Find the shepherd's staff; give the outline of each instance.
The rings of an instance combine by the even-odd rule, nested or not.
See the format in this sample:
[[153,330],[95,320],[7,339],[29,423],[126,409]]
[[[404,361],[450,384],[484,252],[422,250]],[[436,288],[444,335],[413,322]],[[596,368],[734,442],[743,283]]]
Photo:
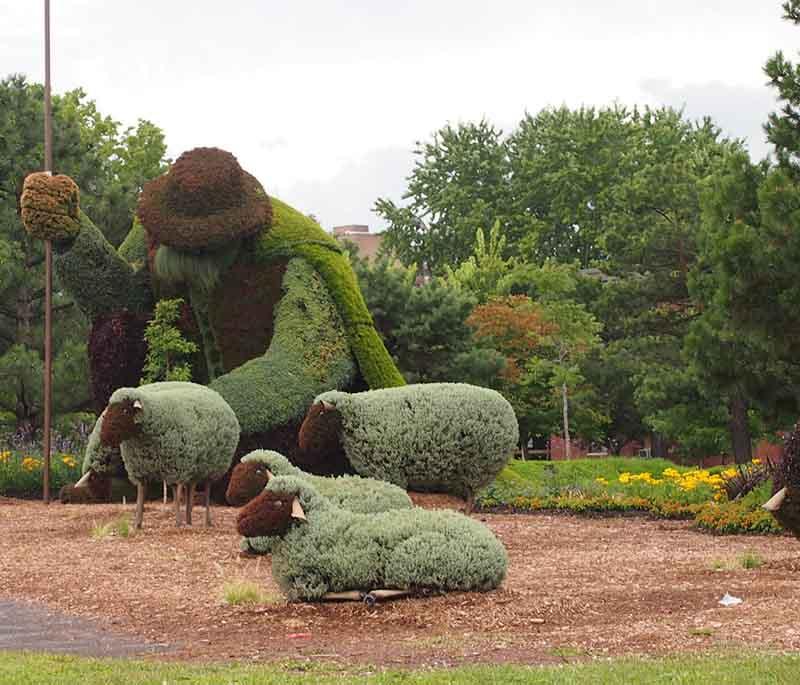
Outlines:
[[[44,344],[44,388],[43,392],[44,420],[43,465],[43,497],[45,504],[50,502],[51,423],[52,390],[51,386],[52,374],[52,245],[49,239],[45,241],[45,321]],[[44,113],[44,171],[51,174],[53,170],[52,141],[52,122],[50,68],[50,0],[44,0],[45,66]]]

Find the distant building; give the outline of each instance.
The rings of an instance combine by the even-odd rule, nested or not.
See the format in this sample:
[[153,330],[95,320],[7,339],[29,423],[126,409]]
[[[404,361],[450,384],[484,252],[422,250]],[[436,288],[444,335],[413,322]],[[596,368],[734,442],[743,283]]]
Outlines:
[[333,227],[333,234],[336,239],[342,241],[346,240],[355,244],[358,248],[358,256],[369,261],[374,261],[377,255],[383,237],[382,234],[376,234],[370,233],[368,225],[345,225]]

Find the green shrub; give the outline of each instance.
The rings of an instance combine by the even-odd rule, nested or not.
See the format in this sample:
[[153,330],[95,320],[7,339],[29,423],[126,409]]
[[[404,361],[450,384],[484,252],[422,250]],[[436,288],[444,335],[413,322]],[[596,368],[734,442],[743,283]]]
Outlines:
[[315,401],[332,405],[341,417],[341,443],[348,459],[358,474],[388,481],[407,489],[446,492],[468,497],[493,480],[510,458],[518,441],[518,424],[512,406],[497,391],[464,384],[437,383],[412,385],[350,394],[333,390],[319,395]]
[[264,494],[246,506],[242,512],[261,504],[260,500],[270,494],[298,497],[308,520],[292,524],[273,553],[272,564],[273,576],[290,601],[321,599],[326,593],[352,590],[399,589],[415,591],[490,590],[502,583],[507,567],[507,555],[502,545],[484,525],[456,512],[423,510],[418,508],[371,514],[355,514],[335,506],[305,481],[291,476],[275,477],[268,485]]
[[145,384],[160,381],[191,381],[192,373],[190,363],[185,357],[198,352],[198,347],[195,343],[185,340],[181,332],[176,325],[180,316],[181,307],[184,301],[180,298],[159,301],[156,305],[153,319],[148,324],[144,333],[144,337],[147,343],[147,353],[141,383]]
[[769,498],[771,490],[771,482],[765,482],[744,497],[733,501],[711,502],[704,505],[698,513],[695,520],[698,527],[708,531],[720,534],[757,533],[766,534],[780,533],[784,530],[769,512],[760,507]]
[[[256,450],[242,457],[242,463],[258,462],[264,464],[274,476],[292,476],[305,480],[334,505],[348,511],[367,514],[399,509],[411,509],[413,504],[405,491],[397,486],[378,480],[356,476],[325,477],[309,474],[294,466],[281,454],[268,450]],[[244,538],[241,549],[258,554],[271,553],[274,539],[270,537]]]

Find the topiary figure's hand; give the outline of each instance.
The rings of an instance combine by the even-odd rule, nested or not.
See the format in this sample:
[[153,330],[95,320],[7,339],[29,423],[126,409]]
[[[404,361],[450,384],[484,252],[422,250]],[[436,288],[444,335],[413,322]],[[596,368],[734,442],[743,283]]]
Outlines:
[[41,240],[63,241],[76,236],[80,231],[79,208],[79,189],[73,180],[65,175],[50,175],[45,172],[38,172],[29,175],[25,180],[20,201],[22,221],[31,236]]

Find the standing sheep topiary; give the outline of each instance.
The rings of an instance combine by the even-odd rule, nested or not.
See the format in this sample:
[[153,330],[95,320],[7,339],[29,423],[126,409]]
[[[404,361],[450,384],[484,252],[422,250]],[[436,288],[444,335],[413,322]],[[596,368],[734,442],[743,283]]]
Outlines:
[[[403,489],[385,482],[357,476],[323,477],[309,474],[292,465],[286,457],[277,452],[268,450],[256,450],[244,456],[232,473],[226,494],[227,502],[234,506],[243,506],[260,494],[273,477],[284,476],[294,476],[307,482],[335,505],[343,509],[358,513],[375,513],[399,509],[409,509],[413,507],[412,501]],[[272,552],[274,537],[242,538],[241,551],[259,554],[266,554]]]
[[350,592],[363,593],[390,591],[406,593],[489,590],[499,586],[507,572],[507,555],[503,546],[488,529],[480,523],[454,511],[397,510],[374,514],[360,514],[346,511],[334,505],[305,480],[289,476],[273,477],[263,493],[240,510],[237,525],[239,532],[246,537],[272,536],[281,540],[273,547],[272,575],[290,601],[308,601],[348,598]]
[[206,387],[186,382],[161,382],[134,388],[121,388],[114,392],[101,419],[100,442],[105,447],[119,446],[129,479],[137,485],[136,527],[141,529],[146,482],[163,481],[174,486],[176,525],[180,525],[180,487],[187,486],[186,509],[186,523],[191,524],[194,491],[197,483],[205,483],[206,525],[210,525],[210,483],[225,474],[231,464],[239,439],[239,424],[233,410],[218,393]]
[[330,391],[317,396],[301,428],[299,439],[301,448],[312,460],[321,458],[321,454],[342,454],[358,474],[387,481],[410,490],[445,492],[465,497],[470,509],[475,492],[492,481],[510,459],[518,440],[518,424],[512,406],[497,391],[465,384],[438,383],[414,385],[350,394],[338,391]]

